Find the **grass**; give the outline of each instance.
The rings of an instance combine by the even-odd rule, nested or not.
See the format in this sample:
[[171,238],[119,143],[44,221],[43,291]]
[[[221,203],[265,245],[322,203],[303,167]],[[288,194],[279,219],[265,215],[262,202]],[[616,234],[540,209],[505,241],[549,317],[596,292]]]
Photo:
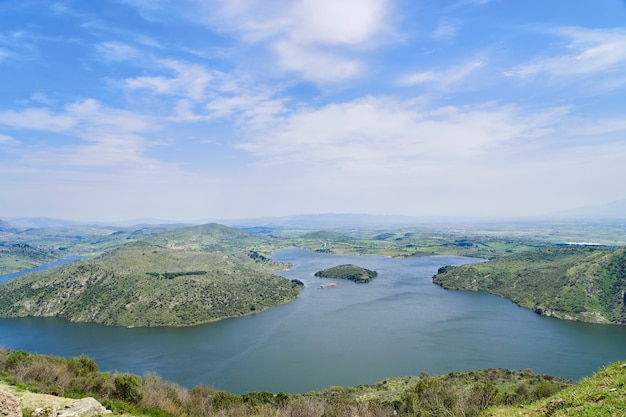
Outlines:
[[612,364],[601,370],[592,377],[584,379],[577,386],[563,390],[549,398],[538,401],[528,405],[513,407],[502,407],[492,408],[483,412],[481,416],[488,417],[546,417],[621,417],[626,416],[626,362]]

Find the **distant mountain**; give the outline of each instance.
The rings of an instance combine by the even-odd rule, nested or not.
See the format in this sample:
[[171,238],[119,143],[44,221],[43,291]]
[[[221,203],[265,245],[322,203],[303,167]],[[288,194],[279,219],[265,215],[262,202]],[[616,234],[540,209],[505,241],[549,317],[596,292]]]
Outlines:
[[586,206],[563,211],[551,214],[554,216],[569,218],[588,219],[605,219],[626,220],[626,199],[611,202],[606,204]]
[[8,232],[14,230],[14,227],[10,224],[7,222],[0,219],[0,232]]
[[74,226],[82,224],[81,222],[59,219],[44,217],[37,217],[29,218],[22,217],[18,218],[8,218],[8,219],[14,227],[23,228],[42,228],[61,227]]
[[13,226],[17,228],[49,228],[72,227],[90,225],[96,227],[113,227],[125,228],[132,227],[134,228],[142,226],[146,227],[159,226],[171,228],[174,227],[187,227],[197,223],[184,223],[166,220],[148,219],[139,219],[124,221],[113,221],[109,222],[93,221],[78,221],[44,217],[16,217],[8,219]]
[[255,227],[261,227],[313,229],[329,229],[359,227],[398,227],[419,224],[429,220],[424,218],[400,215],[353,214],[344,214],[327,213],[323,214],[307,214],[277,217],[269,217],[235,220],[224,220],[223,223],[240,228]]

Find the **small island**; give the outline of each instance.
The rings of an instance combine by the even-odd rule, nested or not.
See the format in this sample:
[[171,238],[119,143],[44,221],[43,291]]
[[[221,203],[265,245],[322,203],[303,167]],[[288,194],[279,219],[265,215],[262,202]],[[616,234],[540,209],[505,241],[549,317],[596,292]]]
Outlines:
[[356,283],[368,283],[379,274],[375,271],[369,270],[361,267],[349,264],[344,264],[319,271],[315,273],[315,276],[320,277],[338,279],[345,279],[350,280]]

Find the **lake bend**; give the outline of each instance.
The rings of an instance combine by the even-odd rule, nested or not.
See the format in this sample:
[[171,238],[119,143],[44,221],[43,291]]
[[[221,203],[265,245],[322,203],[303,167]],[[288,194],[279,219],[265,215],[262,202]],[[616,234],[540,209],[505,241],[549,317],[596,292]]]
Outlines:
[[[589,376],[608,363],[626,359],[626,326],[585,324],[543,317],[500,297],[484,293],[450,291],[433,284],[431,279],[439,267],[481,261],[476,259],[444,256],[413,258],[391,258],[378,256],[329,255],[294,248],[275,251],[273,260],[292,264],[291,269],[276,272],[287,279],[300,279],[306,286],[298,299],[253,315],[185,328],[119,328],[87,323],[72,323],[54,318],[0,319],[0,347],[68,357],[84,354],[96,360],[101,370],[114,372],[153,373],[189,388],[200,384],[237,393],[260,391],[299,393],[340,385],[347,386],[376,383],[390,376],[417,375],[422,371],[435,375],[458,371],[490,368],[531,369],[535,372],[573,379]],[[379,276],[366,285],[314,277],[317,270],[348,263],[377,271]],[[332,282],[340,283],[338,287],[321,290],[318,286]]]

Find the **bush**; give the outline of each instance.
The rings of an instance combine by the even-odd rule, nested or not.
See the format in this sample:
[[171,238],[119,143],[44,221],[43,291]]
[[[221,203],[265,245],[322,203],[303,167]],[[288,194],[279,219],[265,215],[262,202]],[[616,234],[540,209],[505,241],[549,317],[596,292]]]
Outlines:
[[94,373],[98,372],[99,368],[95,361],[83,355],[79,356],[81,357],[75,358],[77,357],[69,358],[67,361],[68,368],[77,376],[83,376]]
[[115,388],[113,394],[116,398],[136,404],[140,402],[143,396],[142,394],[141,385],[142,380],[139,376],[131,374],[116,374],[114,377],[114,384]]
[[171,414],[180,414],[181,408],[188,393],[182,387],[172,382],[162,380],[159,376],[150,374],[144,378],[142,390],[143,396],[141,403],[144,406],[153,409],[160,409]]
[[19,364],[28,362],[33,359],[28,352],[20,350],[15,351],[10,351],[6,357],[4,364],[4,370],[12,370],[16,368]]

